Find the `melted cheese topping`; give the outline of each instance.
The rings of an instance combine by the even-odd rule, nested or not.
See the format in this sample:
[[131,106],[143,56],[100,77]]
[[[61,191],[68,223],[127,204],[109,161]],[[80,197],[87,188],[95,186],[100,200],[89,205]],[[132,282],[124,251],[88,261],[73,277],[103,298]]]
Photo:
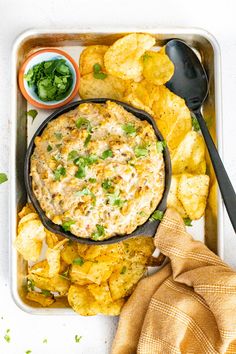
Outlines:
[[106,104],[98,104],[90,103],[82,104],[74,110],[62,115],[48,124],[41,136],[35,139],[35,149],[31,159],[31,171],[33,190],[41,206],[48,218],[76,236],[98,240],[106,239],[116,235],[129,234],[146,221],[156,208],[162,197],[164,190],[164,164],[163,155],[157,151],[157,139],[153,127],[146,121],[142,121],[114,102],[107,101]]

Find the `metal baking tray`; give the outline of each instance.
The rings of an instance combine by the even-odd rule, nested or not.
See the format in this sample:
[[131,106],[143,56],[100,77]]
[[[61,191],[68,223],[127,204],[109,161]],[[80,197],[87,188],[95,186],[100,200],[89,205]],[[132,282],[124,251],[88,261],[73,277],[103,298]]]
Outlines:
[[[114,41],[125,34],[132,32],[147,32],[155,36],[158,45],[164,45],[167,40],[173,38],[179,38],[186,41],[199,55],[208,73],[210,88],[209,95],[203,107],[203,111],[210,128],[211,133],[218,146],[219,151],[222,156],[222,143],[221,139],[222,129],[220,63],[220,51],[216,40],[207,32],[201,29],[187,28],[129,28],[126,32],[125,28],[113,30],[100,28],[99,30],[84,29],[64,30],[30,30],[20,35],[14,43],[12,55],[12,95],[11,102],[12,106],[11,119],[11,156],[10,160],[11,180],[10,207],[10,243],[11,257],[10,261],[12,294],[15,302],[22,310],[32,314],[52,314],[64,315],[73,313],[65,300],[58,300],[49,308],[41,308],[25,299],[24,285],[27,272],[27,264],[11,245],[16,236],[17,222],[17,214],[26,202],[27,198],[23,175],[23,166],[27,145],[33,133],[41,123],[51,112],[41,110],[33,123],[30,118],[26,118],[26,111],[31,108],[21,94],[17,82],[18,70],[29,54],[38,49],[45,47],[55,47],[64,49],[78,62],[80,53],[84,46],[95,44],[111,45]],[[212,168],[208,157],[207,160],[208,170],[211,176],[211,189],[206,211],[205,217],[198,221],[189,230],[195,238],[204,241],[209,248],[223,257],[223,223],[222,200],[218,193]],[[115,328],[117,319],[103,316],[96,316],[89,319],[90,326],[99,319],[104,324],[101,336],[109,343]],[[78,324],[89,324],[83,317],[78,316]]]

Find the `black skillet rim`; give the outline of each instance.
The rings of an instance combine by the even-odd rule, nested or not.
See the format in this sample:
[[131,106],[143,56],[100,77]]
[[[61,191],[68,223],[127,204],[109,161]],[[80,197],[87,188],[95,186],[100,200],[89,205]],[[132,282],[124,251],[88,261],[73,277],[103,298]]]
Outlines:
[[[164,141],[163,137],[158,128],[153,118],[149,114],[142,110],[135,108],[132,106],[123,102],[114,99],[104,98],[94,98],[92,99],[86,99],[73,102],[56,110],[47,118],[43,122],[36,131],[28,147],[25,158],[24,169],[24,179],[27,193],[31,202],[38,214],[44,226],[51,232],[60,235],[78,243],[94,245],[113,244],[137,236],[154,236],[157,228],[160,222],[159,220],[155,221],[150,221],[149,219],[143,224],[137,227],[131,234],[114,236],[108,239],[97,241],[91,239],[79,237],[63,230],[61,226],[55,224],[46,216],[32,190],[32,179],[30,175],[30,160],[35,146],[34,141],[37,136],[40,136],[44,129],[50,121],[71,110],[77,108],[80,104],[87,103],[104,103],[107,101],[112,101],[122,106],[129,112],[133,114],[138,118],[142,120],[147,120],[153,127],[156,135],[159,141]],[[165,147],[163,153],[165,168],[165,186],[163,196],[156,209],[165,212],[167,203],[167,198],[171,181],[171,163],[169,151],[167,147]]]

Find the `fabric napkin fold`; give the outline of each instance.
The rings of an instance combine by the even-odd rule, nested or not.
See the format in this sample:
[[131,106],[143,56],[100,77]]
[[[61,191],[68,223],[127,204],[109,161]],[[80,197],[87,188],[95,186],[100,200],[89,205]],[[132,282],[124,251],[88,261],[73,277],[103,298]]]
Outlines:
[[154,242],[156,247],[164,254],[169,257],[170,261],[163,269],[153,275],[143,279],[139,282],[135,290],[123,308],[121,313],[117,331],[112,348],[111,354],[170,354],[193,354],[236,353],[236,273],[217,256],[208,249],[202,242],[196,241],[187,233],[182,218],[174,209],[168,209],[157,231]]

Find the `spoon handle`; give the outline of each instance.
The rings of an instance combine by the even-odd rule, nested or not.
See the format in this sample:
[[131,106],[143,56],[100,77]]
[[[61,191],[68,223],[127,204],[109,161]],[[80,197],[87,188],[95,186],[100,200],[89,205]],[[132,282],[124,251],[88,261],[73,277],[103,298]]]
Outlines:
[[200,111],[194,111],[193,113],[197,119],[201,129],[202,134],[205,140],[206,144],[211,160],[222,196],[224,203],[230,219],[235,232],[236,232],[236,194],[225,169],[221,159],[214,143],[208,129],[204,119]]

